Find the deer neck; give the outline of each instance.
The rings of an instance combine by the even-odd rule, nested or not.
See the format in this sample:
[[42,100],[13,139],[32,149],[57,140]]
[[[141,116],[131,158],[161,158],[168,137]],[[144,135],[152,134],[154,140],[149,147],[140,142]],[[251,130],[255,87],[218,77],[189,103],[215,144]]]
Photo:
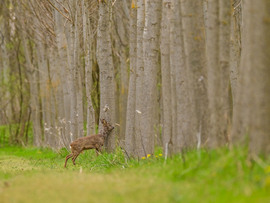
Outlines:
[[104,138],[108,138],[107,137],[109,133],[106,131],[102,129],[100,133]]

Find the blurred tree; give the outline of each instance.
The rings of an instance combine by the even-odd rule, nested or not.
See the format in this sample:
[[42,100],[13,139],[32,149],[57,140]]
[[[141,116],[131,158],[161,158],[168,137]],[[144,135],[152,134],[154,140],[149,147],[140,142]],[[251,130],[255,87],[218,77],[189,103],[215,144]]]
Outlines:
[[205,43],[204,15],[203,14],[203,2],[194,0],[181,0],[181,9],[182,15],[184,47],[186,59],[187,73],[188,82],[187,86],[187,90],[189,93],[189,97],[188,114],[187,123],[189,131],[188,137],[186,140],[186,147],[188,148],[199,147],[206,142],[207,138],[208,111],[207,88],[206,62]]
[[270,2],[266,0],[260,0],[255,2],[250,0],[244,2],[243,11],[243,26],[242,49],[238,83],[236,95],[236,101],[234,113],[233,130],[233,141],[237,144],[248,144],[252,153],[268,155],[270,151],[270,138],[269,134],[270,128],[270,106],[269,108],[270,100],[270,71],[269,67],[270,61],[270,42],[269,38],[270,34],[270,12],[269,14],[270,6]]
[[208,82],[208,87],[209,115],[210,119],[209,128],[209,146],[214,147],[222,146],[229,142],[228,131],[228,125],[230,122],[229,93],[230,80],[229,76],[230,72],[229,68],[230,56],[230,47],[227,45],[230,44],[230,32],[231,12],[231,6],[230,1],[219,1],[211,0],[208,1],[207,16],[207,24],[206,28],[207,38],[206,42],[207,60]]

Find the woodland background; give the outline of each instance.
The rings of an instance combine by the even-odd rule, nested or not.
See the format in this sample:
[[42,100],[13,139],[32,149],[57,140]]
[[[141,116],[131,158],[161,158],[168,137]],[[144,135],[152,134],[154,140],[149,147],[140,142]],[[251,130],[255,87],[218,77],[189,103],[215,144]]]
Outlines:
[[269,155],[270,148],[270,0],[201,0],[81,0],[1,0],[0,9],[0,119],[0,145],[11,144],[25,145],[32,144],[38,147],[49,147],[57,150],[64,147],[68,148],[70,142],[79,137],[96,133],[100,118],[105,118],[118,127],[106,142],[106,149],[110,152],[120,145],[129,156],[140,157],[154,153],[155,146],[162,146],[166,155],[182,152],[190,149],[215,148],[223,146],[240,145],[248,146],[251,153]]

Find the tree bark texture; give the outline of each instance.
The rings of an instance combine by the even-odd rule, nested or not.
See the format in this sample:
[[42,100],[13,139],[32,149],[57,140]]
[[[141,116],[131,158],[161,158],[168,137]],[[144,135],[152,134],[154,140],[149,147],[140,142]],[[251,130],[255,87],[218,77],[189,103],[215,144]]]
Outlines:
[[129,48],[130,62],[129,83],[128,95],[127,102],[126,122],[125,139],[125,149],[127,152],[129,156],[135,156],[135,126],[136,102],[136,62],[137,48],[136,50],[137,44],[137,5],[135,0],[133,0],[131,4],[130,17],[130,25],[129,30],[130,28],[129,44],[130,50]]
[[[110,33],[111,31],[111,1],[104,2],[100,0],[99,5],[99,15],[97,35],[97,61],[99,66],[100,74],[100,118],[105,119],[111,123],[115,123],[115,93],[114,72],[114,68],[112,54],[112,45]],[[116,143],[116,138],[114,133],[112,132],[109,137],[106,146],[107,150],[110,151],[114,150]],[[106,105],[110,108],[103,110]],[[101,122],[99,126],[101,127]]]
[[137,50],[136,71],[136,96],[135,129],[135,137],[136,151],[136,155],[139,157],[146,156],[145,145],[142,138],[143,134],[142,133],[142,126],[143,124],[142,119],[142,115],[144,103],[143,101],[144,95],[144,66],[143,45],[143,33],[145,21],[145,5],[144,0],[137,0]]
[[270,34],[270,12],[269,14],[270,6],[270,2],[266,0],[260,0],[255,2],[251,0],[245,0],[243,8],[243,45],[239,75],[236,104],[236,108],[234,112],[233,133],[233,140],[235,144],[243,143],[247,143],[252,153],[268,155],[270,151],[270,138],[269,134],[270,130],[270,80],[270,71],[269,67],[270,63],[270,42],[269,38]]
[[228,45],[230,42],[230,13],[231,9],[230,5],[230,1],[219,1],[212,0],[208,1],[207,20],[207,41],[206,45],[207,51],[208,85],[208,96],[210,117],[209,132],[209,146],[214,147],[221,146],[229,142],[228,131],[228,124],[230,120],[229,116],[229,74],[230,48]]
[[162,85],[162,108],[163,112],[162,127],[162,138],[163,149],[167,149],[165,148],[170,145],[168,144],[172,142],[172,105],[171,82],[171,73],[170,50],[170,44],[171,40],[170,33],[170,27],[171,27],[170,23],[172,12],[173,14],[172,7],[172,1],[170,0],[163,0],[162,3],[162,9],[161,32],[160,46],[161,58],[161,63]]
[[159,68],[159,43],[160,35],[161,9],[161,0],[147,0],[145,6],[145,25],[143,35],[143,43],[144,65],[144,96],[143,100],[144,102],[144,106],[142,114],[143,119],[142,132],[142,139],[145,146],[145,150],[147,154],[152,154],[154,151],[154,138],[156,133],[154,128],[156,123],[157,99],[157,75]]
[[208,119],[207,112],[207,107],[208,103],[207,98],[207,83],[206,66],[205,43],[205,31],[204,26],[203,5],[203,1],[191,0],[181,0],[181,6],[183,29],[184,44],[187,69],[187,76],[189,80],[188,84],[189,98],[189,116],[188,127],[191,131],[191,132],[187,141],[187,148],[193,147],[197,145],[199,147],[200,145],[205,143],[207,136],[207,123]]

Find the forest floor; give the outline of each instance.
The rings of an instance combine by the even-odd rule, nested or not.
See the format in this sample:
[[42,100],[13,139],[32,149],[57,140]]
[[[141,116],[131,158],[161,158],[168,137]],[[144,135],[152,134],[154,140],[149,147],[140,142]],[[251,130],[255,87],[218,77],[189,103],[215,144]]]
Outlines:
[[68,152],[64,150],[57,153],[47,149],[11,147],[1,147],[0,152],[0,203],[19,202],[122,202],[192,202],[262,202],[270,202],[270,160],[257,157],[249,159],[245,149],[236,149],[232,150],[224,149],[209,151],[195,151],[187,152],[184,156],[176,155],[166,160],[159,149],[154,155],[138,160],[126,160],[121,150],[117,150],[114,154],[104,153],[96,158],[94,151],[88,151],[78,157],[75,167],[69,159],[67,169],[63,168],[65,157]]

